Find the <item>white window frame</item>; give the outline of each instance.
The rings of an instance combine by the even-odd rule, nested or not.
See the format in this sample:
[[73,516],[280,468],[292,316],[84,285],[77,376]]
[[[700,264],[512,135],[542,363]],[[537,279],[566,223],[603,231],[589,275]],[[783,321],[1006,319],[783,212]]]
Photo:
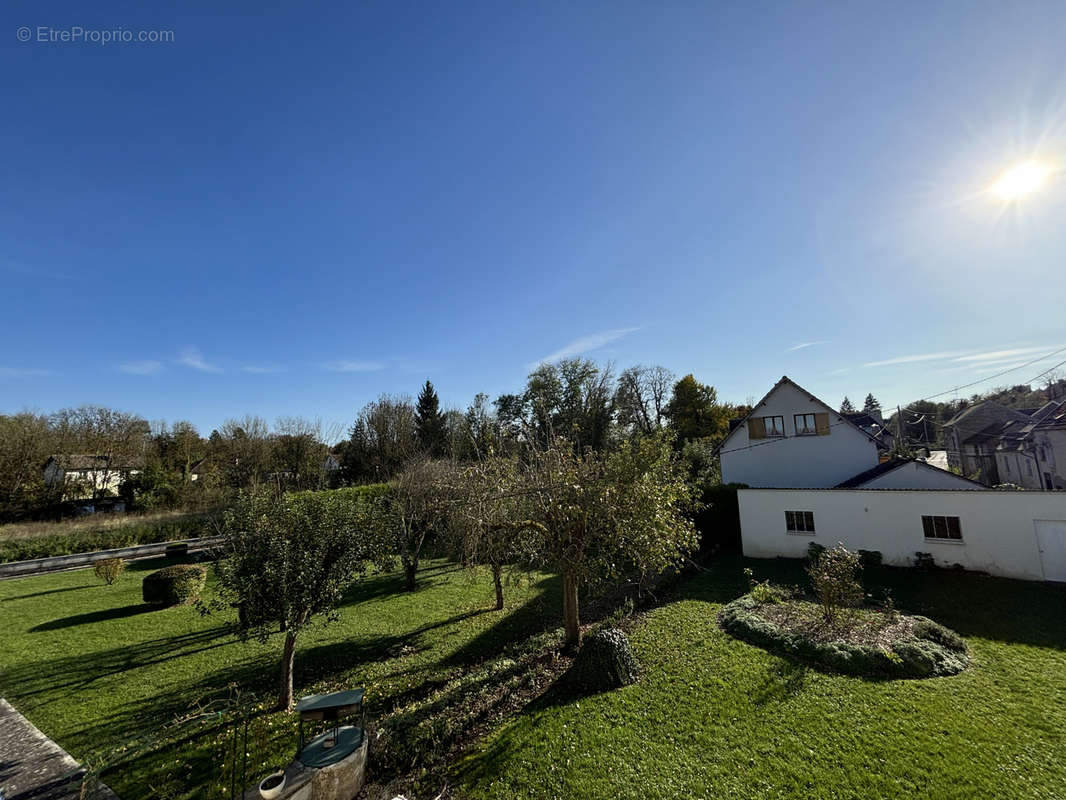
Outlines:
[[792,510],[785,510],[785,516],[786,532],[790,535],[807,535],[812,536],[816,535],[816,531],[814,519],[814,514],[812,511]]
[[[785,437],[784,420],[784,415],[761,416],[764,426],[765,438],[781,438]],[[772,422],[775,420],[780,420],[780,426]]]
[[[963,544],[964,540],[961,529],[961,518],[956,515],[929,515],[923,514],[921,518],[924,538],[927,542],[945,543],[943,542]],[[939,525],[937,520],[943,520]],[[933,531],[933,537],[928,534]],[[952,537],[953,532],[958,534]],[[945,534],[939,535],[941,531]]]

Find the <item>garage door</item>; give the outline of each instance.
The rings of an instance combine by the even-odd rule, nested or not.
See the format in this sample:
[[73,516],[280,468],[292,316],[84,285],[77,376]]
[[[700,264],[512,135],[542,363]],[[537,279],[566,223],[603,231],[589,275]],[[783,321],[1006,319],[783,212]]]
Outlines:
[[1035,525],[1045,580],[1066,582],[1066,520],[1036,520]]

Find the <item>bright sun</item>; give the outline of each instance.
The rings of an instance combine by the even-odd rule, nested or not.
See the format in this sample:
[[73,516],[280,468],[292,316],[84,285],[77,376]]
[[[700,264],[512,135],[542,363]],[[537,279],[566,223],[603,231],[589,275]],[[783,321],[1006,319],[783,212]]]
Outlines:
[[1004,201],[1010,201],[1017,200],[1036,191],[1043,186],[1054,171],[1052,166],[1044,162],[1030,160],[1018,164],[1003,172],[993,183],[990,188],[992,192]]

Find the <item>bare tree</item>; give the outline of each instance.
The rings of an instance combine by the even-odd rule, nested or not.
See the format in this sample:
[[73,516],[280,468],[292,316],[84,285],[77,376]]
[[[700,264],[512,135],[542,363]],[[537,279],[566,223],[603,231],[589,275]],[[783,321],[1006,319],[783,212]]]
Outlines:
[[641,365],[628,368],[620,374],[615,394],[615,405],[618,423],[628,429],[630,433],[650,434],[662,428],[665,423],[665,411],[676,379],[672,372],[661,366],[648,367]]
[[514,563],[520,552],[517,541],[526,524],[522,505],[524,497],[519,485],[519,467],[516,459],[502,457],[488,457],[455,474],[454,486],[448,506],[448,532],[466,565],[487,565],[491,571],[495,589],[497,610],[504,609],[503,572],[507,565]]
[[427,534],[441,529],[446,519],[447,507],[455,481],[452,475],[453,469],[448,461],[416,459],[396,476],[390,499],[383,507],[383,517],[379,520],[385,529],[385,540],[393,542],[393,551],[399,556],[404,570],[407,590],[415,590],[418,566]]
[[350,432],[350,439],[345,452],[345,469],[351,481],[355,482],[388,480],[420,452],[414,405],[409,397],[383,395],[361,410]]

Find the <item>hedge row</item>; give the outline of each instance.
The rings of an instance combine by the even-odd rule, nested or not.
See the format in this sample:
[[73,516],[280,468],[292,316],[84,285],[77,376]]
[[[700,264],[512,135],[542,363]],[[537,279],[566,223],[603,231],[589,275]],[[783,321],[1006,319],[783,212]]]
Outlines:
[[720,624],[731,635],[780,655],[823,666],[843,673],[867,677],[894,678],[924,678],[958,674],[970,664],[965,642],[954,632],[925,617],[911,617],[916,623],[913,635],[895,642],[889,650],[840,642],[818,643],[798,634],[783,629],[760,616],[757,611],[758,605],[750,595],[745,595],[723,607],[719,617]]
[[0,563],[120,548],[129,546],[203,537],[213,535],[214,530],[207,516],[196,516],[185,519],[152,523],[132,523],[126,526],[96,531],[91,530],[29,538],[0,541]]

